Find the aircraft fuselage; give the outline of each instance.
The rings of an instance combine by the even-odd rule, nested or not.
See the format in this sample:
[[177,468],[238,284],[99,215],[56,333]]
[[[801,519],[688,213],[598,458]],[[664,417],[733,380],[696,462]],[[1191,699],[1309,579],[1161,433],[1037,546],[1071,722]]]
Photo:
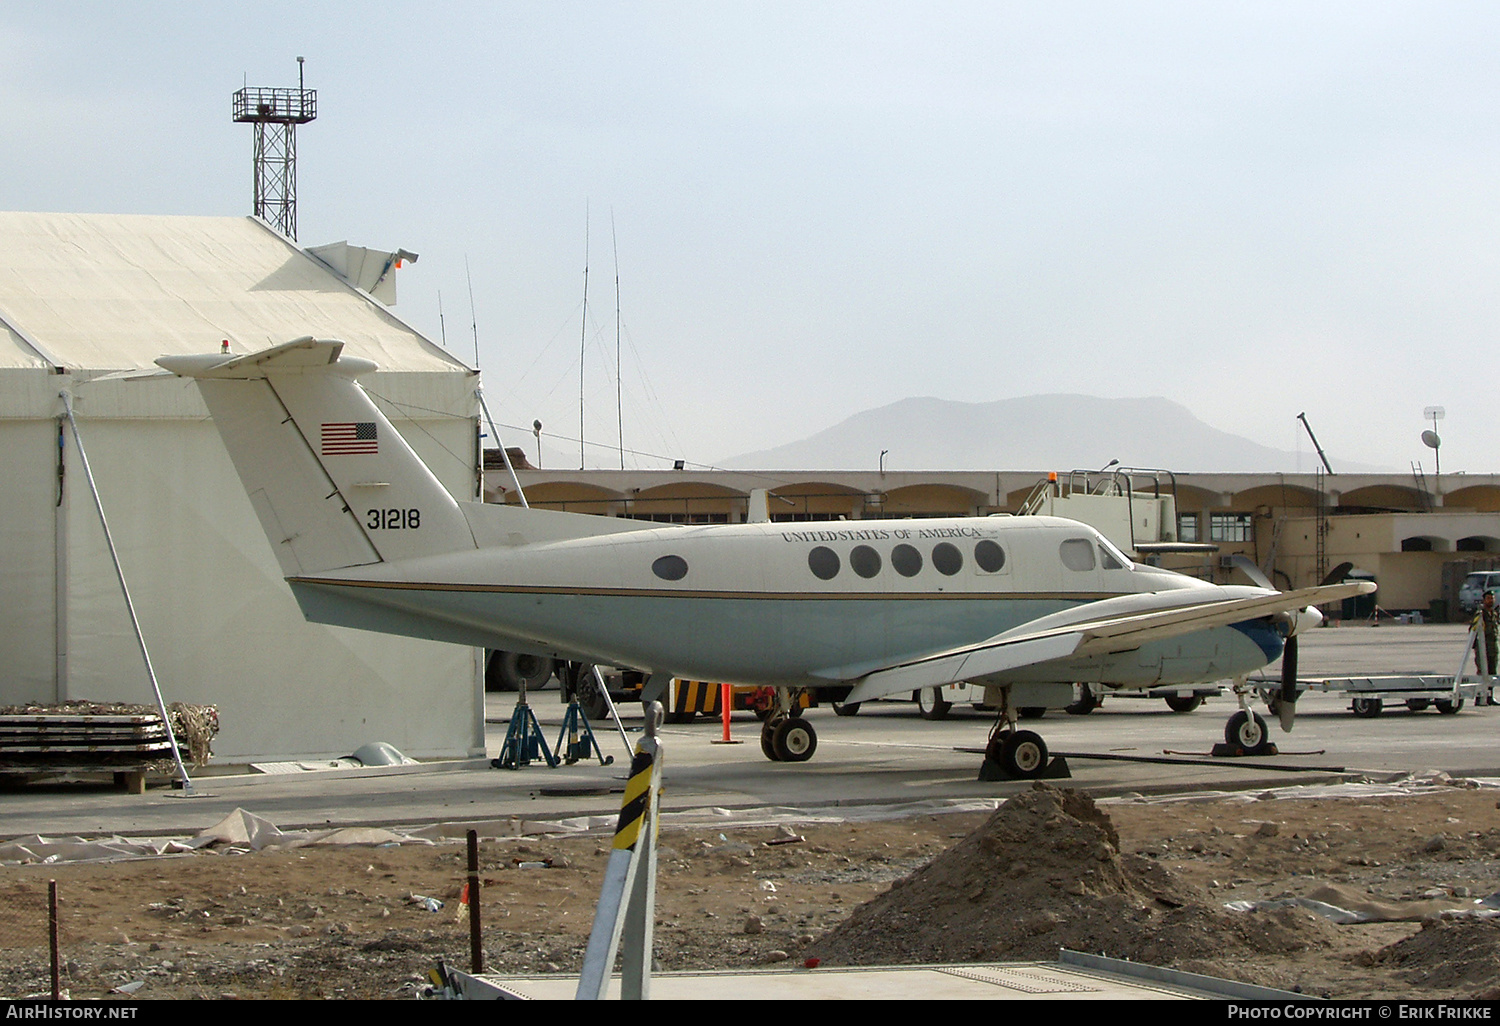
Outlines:
[[[1259,594],[1261,589],[1223,588],[1172,572],[1133,564],[1091,527],[1049,517],[1002,517],[660,527],[534,544],[498,535],[493,507],[462,504],[480,547],[474,550],[288,578],[310,620],[482,646],[605,662],[695,679],[810,687],[845,685],[874,669],[1019,630],[1111,609],[1123,614],[1213,598]],[[1145,643],[1133,650],[1021,668],[1006,677],[1016,681],[1088,681],[1126,686],[1193,682],[1251,672],[1278,656],[1281,638],[1262,620]]]

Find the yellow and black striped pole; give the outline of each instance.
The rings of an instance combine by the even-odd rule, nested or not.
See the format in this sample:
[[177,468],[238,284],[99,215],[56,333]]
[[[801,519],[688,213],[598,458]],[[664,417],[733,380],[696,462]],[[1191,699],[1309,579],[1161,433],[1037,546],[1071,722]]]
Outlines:
[[646,732],[634,755],[576,995],[578,1000],[606,998],[612,965],[623,940],[621,997],[625,999],[648,999],[654,922],[655,871],[661,770],[661,748],[656,732],[663,715],[661,704],[653,702],[646,715]]

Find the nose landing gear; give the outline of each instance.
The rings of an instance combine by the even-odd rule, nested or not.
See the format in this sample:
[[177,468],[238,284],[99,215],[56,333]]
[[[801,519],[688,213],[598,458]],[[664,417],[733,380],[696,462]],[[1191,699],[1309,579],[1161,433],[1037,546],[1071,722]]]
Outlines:
[[[1224,734],[1225,741],[1223,745],[1214,745],[1211,754],[1220,757],[1277,755],[1280,751],[1269,739],[1269,734],[1265,720],[1249,708],[1247,697],[1250,693],[1249,687],[1241,680],[1237,679],[1234,683],[1233,689],[1240,707],[1227,721]],[[1271,701],[1272,712],[1276,714],[1280,696],[1276,695]]]

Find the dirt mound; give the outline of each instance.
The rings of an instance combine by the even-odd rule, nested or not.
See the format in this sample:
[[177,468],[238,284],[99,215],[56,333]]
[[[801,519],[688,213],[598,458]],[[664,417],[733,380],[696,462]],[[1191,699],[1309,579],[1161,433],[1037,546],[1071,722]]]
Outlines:
[[1182,882],[1146,858],[1122,854],[1114,823],[1085,795],[1040,784],[1006,802],[977,830],[884,893],[855,910],[847,920],[811,944],[805,954],[832,965],[1053,959],[1062,947],[1162,965],[1193,959],[1198,965],[1224,955],[1293,951],[1325,945],[1333,927],[1302,911],[1250,914],[1221,912],[1203,892]]
[[1393,970],[1397,979],[1423,988],[1472,988],[1474,997],[1489,1000],[1500,999],[1500,920],[1475,918],[1447,919],[1433,917],[1423,921],[1421,932],[1359,959],[1365,965]]

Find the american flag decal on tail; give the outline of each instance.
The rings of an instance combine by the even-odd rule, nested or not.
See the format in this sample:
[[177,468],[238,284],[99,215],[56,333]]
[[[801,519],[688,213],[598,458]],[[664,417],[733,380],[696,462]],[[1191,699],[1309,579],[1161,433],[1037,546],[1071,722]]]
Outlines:
[[322,423],[321,429],[320,455],[340,455],[378,454],[377,428],[375,422],[348,422],[346,423]]

